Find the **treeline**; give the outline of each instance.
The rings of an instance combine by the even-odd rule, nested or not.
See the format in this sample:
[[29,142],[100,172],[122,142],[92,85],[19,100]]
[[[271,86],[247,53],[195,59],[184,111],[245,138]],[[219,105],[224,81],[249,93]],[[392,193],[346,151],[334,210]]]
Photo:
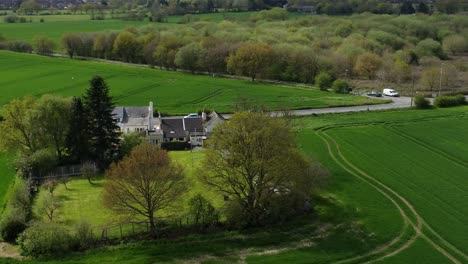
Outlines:
[[[112,31],[93,33],[67,33],[62,36],[61,47],[72,59],[75,55],[144,64],[171,70],[183,69],[193,73],[230,74],[249,77],[254,80],[258,78],[313,84],[319,72],[326,72],[334,78],[350,78],[374,80],[393,83],[404,83],[413,80],[420,84],[420,89],[433,90],[438,83],[441,63],[450,57],[465,54],[468,50],[468,17],[464,16],[446,15],[388,16],[365,14],[341,18],[333,17],[311,16],[288,20],[288,13],[283,9],[274,9],[266,11],[261,11],[245,21],[223,21],[218,23],[203,21],[191,22],[183,26],[171,27],[149,25],[141,28],[128,28],[120,32]],[[55,43],[46,37],[41,36],[36,38],[33,47],[23,42],[8,42],[3,46],[12,50],[28,52],[32,49],[41,54],[51,54],[55,49]],[[458,72],[465,71],[466,66],[446,62],[443,71],[443,87],[450,88],[457,84]],[[413,67],[420,67],[419,71],[413,71]]]

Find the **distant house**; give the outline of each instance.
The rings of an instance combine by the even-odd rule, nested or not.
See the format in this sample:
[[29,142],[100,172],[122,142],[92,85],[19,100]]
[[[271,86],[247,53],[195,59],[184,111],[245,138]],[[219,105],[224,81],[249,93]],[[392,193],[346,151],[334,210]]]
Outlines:
[[208,115],[203,112],[201,116],[179,117],[161,117],[158,112],[155,117],[153,104],[151,101],[148,106],[129,107],[123,106],[114,107],[113,114],[118,122],[119,130],[124,133],[138,132],[145,136],[150,144],[160,144],[163,142],[172,142],[176,141],[183,142],[188,142],[194,146],[203,146],[204,142],[211,134],[215,126],[226,119],[218,113],[213,111]]

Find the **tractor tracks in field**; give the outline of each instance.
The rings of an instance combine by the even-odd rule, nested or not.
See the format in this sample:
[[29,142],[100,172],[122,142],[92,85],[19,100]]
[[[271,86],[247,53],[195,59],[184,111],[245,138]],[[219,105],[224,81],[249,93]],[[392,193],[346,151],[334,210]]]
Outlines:
[[[404,226],[398,236],[391,241],[363,255],[360,255],[349,259],[339,260],[334,264],[369,263],[376,262],[396,255],[408,248],[419,238],[426,240],[431,246],[442,254],[455,264],[462,264],[464,260],[468,260],[466,254],[448,242],[426,223],[408,200],[391,188],[357,167],[346,158],[341,151],[340,146],[335,139],[326,133],[326,130],[331,129],[332,127],[317,129],[316,134],[325,144],[331,157],[339,166],[352,175],[363,181],[382,194],[394,204],[403,220]],[[406,242],[404,239],[408,234],[408,232],[414,232]]]

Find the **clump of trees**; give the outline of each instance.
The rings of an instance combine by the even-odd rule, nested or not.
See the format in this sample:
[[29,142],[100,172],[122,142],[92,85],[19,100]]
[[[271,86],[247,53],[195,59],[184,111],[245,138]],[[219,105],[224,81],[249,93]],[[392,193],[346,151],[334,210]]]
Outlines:
[[455,106],[464,105],[467,103],[466,99],[464,95],[457,95],[455,96],[439,96],[435,98],[434,103],[435,106],[443,108],[447,107],[451,107]]

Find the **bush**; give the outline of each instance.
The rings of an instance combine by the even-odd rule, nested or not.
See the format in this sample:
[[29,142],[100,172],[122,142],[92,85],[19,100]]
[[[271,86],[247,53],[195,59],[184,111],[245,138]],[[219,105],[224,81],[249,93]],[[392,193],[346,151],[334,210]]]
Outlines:
[[415,105],[417,109],[426,109],[430,108],[430,101],[427,99],[422,95],[417,95],[414,99]]
[[0,234],[3,240],[11,243],[15,242],[18,236],[26,229],[27,225],[27,218],[28,212],[20,208],[15,208],[10,211],[8,215],[3,215],[2,219],[0,222]]
[[316,84],[320,89],[321,90],[325,91],[330,88],[331,88],[333,81],[333,77],[329,74],[326,72],[320,72],[315,78],[315,82]]
[[189,203],[189,207],[190,217],[194,225],[214,225],[218,223],[220,217],[219,213],[209,201],[199,193],[190,199]]
[[335,93],[339,93],[344,94],[349,93],[350,89],[350,85],[345,81],[341,80],[336,80],[333,82],[332,89]]
[[186,142],[182,142],[177,141],[173,142],[165,142],[161,143],[161,148],[167,150],[186,150],[191,148],[190,143]]
[[33,49],[32,46],[28,43],[24,41],[15,40],[7,43],[7,48],[8,50],[16,52],[31,53]]
[[434,101],[434,105],[441,108],[457,106],[466,104],[466,100],[464,96],[462,95],[457,95],[455,96],[441,96],[437,97]]
[[4,17],[4,22],[7,23],[14,23],[18,22],[19,18],[16,14],[10,14]]
[[94,238],[91,225],[89,222],[82,220],[77,224],[75,228],[76,234],[76,238],[78,249],[83,250],[90,248],[94,243]]
[[35,257],[46,256],[50,256],[69,252],[73,243],[73,240],[68,231],[63,226],[52,223],[35,222],[19,236],[17,240],[23,255]]

